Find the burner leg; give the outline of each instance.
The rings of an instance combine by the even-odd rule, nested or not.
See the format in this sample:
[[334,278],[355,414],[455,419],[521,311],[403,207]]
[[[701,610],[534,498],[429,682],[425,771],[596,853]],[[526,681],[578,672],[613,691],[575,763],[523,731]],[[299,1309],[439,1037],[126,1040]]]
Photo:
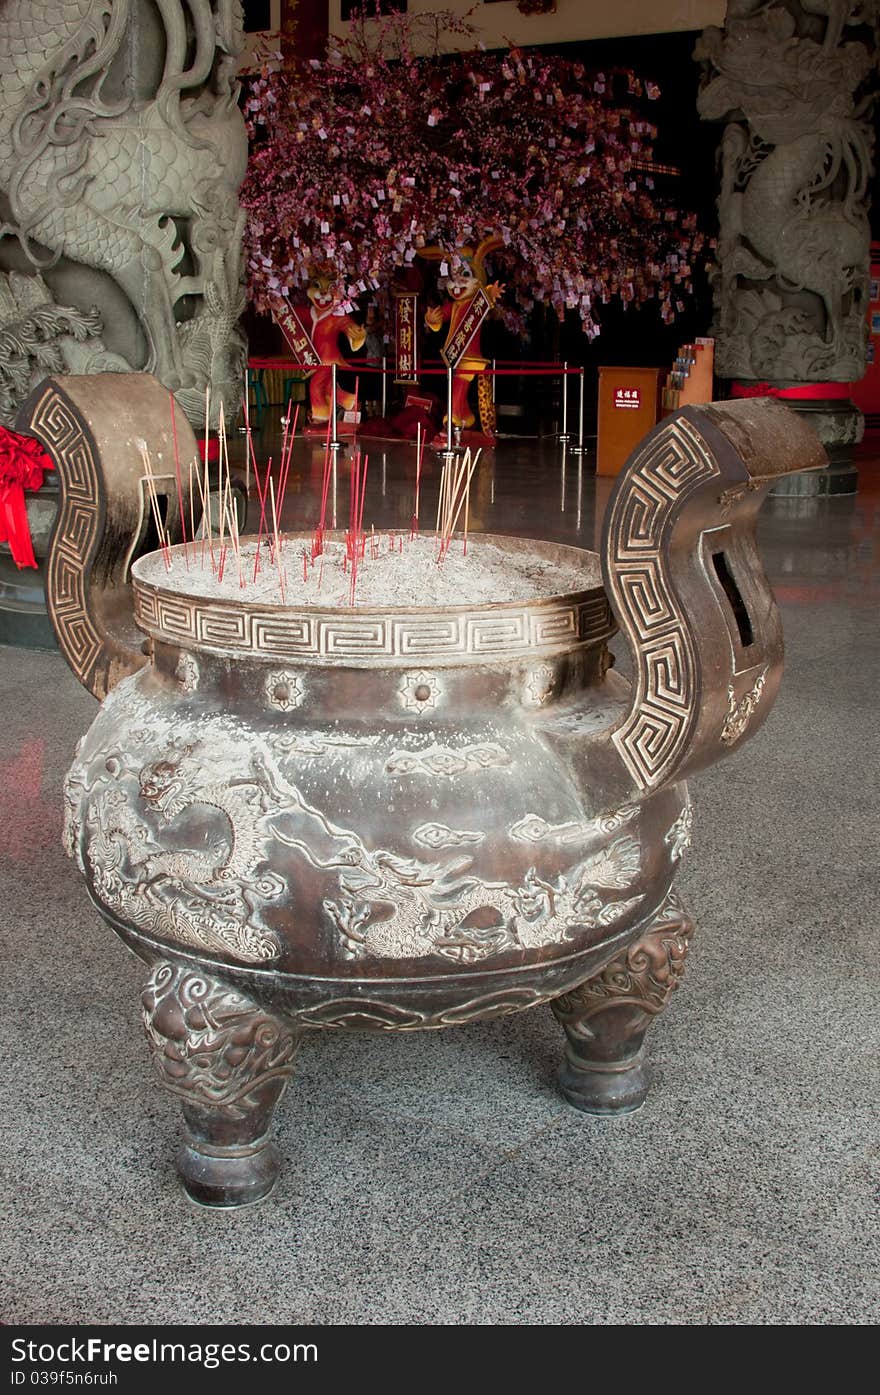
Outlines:
[[675,893],[670,892],[647,931],[592,978],[550,1004],[565,1031],[567,1039],[565,1056],[559,1077],[561,1091],[569,1104],[585,1112],[602,1115],[629,1113],[639,1108],[646,1098],[649,1080],[644,1057],[644,1037],[651,1020],[663,1009],[682,976],[693,926]]
[[191,966],[162,961],[155,965],[143,993],[143,1015],[150,1049],[165,1086],[182,1101],[186,1133],[177,1161],[185,1190],[193,1200],[207,1206],[234,1207],[256,1202],[269,1193],[279,1173],[279,1156],[270,1136],[273,1113],[292,1072],[298,1037],[290,1026],[226,982]]

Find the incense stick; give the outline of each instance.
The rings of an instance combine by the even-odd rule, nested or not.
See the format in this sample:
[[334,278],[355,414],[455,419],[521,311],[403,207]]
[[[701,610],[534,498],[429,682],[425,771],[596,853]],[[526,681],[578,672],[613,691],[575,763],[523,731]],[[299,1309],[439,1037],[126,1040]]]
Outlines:
[[[207,536],[211,566],[213,572],[214,566],[213,533],[212,526],[210,485],[208,463],[206,458],[204,465],[203,521],[207,516]],[[204,538],[203,536],[202,564],[204,560]]]
[[175,398],[173,392],[169,392],[175,469],[175,475],[178,493],[178,503],[185,565],[187,572],[189,568],[189,563],[182,484],[182,476],[179,453],[179,447],[176,424]]
[[278,571],[280,592],[282,603],[285,603],[284,575],[280,559],[280,551],[274,481],[270,480],[270,491],[274,541],[274,558]]
[[194,514],[193,468],[195,461],[194,459],[189,462],[188,471],[188,482],[190,525],[190,534],[192,542],[193,552],[193,558],[195,561],[196,549]]
[[479,448],[469,468],[464,489],[453,519],[448,529],[447,544],[448,545],[465,502],[469,497],[470,482],[480,457],[481,451]]
[[167,570],[171,570],[171,563],[169,553],[169,546],[160,514],[154,474],[148,449],[144,440],[138,440],[138,446],[144,467],[150,501],[159,544]]

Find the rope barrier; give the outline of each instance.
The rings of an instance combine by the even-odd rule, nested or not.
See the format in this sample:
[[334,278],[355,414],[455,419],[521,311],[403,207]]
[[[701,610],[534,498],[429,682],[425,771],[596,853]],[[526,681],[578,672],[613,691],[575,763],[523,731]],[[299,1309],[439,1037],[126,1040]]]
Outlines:
[[[355,375],[376,374],[382,377],[382,417],[386,412],[386,383],[388,375],[393,375],[396,385],[416,388],[422,378],[435,376],[447,379],[446,446],[443,459],[452,460],[453,456],[453,382],[456,371],[463,372],[474,378],[479,377],[494,380],[500,377],[559,377],[563,378],[562,401],[562,428],[556,439],[567,444],[572,438],[568,431],[568,376],[575,376],[580,380],[577,443],[573,450],[578,456],[586,453],[584,429],[584,406],[585,368],[581,365],[570,366],[568,362],[524,361],[494,359],[483,368],[451,368],[447,366],[419,366],[415,382],[397,383],[397,364],[389,367],[387,357],[314,364],[302,364],[293,359],[276,356],[254,356],[248,360],[247,375],[265,370],[286,373],[298,372],[307,375],[319,369],[330,368],[332,376],[332,422],[337,421],[337,375],[340,368]],[[343,447],[335,437],[329,444],[335,452]],[[499,363],[514,365],[509,367],[498,367]],[[492,399],[494,404],[495,392],[493,380]]]
[[[300,364],[292,360],[274,360],[253,358],[248,363],[248,371],[260,371],[264,369],[272,371],[298,371],[310,373],[319,368],[335,368],[351,373],[368,373],[396,375],[397,369],[393,367],[373,367],[367,360],[349,361],[342,363]],[[511,376],[577,376],[582,370],[580,366],[547,365],[513,368],[456,369],[452,371],[470,372],[488,377]],[[421,365],[418,370],[419,376],[446,376],[447,368],[440,366],[427,366]],[[407,383],[400,386],[415,386],[415,384]]]

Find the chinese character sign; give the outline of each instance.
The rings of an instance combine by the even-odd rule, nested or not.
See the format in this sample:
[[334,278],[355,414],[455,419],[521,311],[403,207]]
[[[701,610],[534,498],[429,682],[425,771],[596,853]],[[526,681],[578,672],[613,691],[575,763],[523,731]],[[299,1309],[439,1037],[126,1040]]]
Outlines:
[[445,345],[441,351],[441,356],[449,367],[456,368],[467,351],[491,307],[491,302],[480,286],[467,304],[454,331],[450,322],[450,332]]
[[395,382],[399,384],[414,384],[418,382],[418,344],[416,331],[418,295],[414,292],[395,294]]

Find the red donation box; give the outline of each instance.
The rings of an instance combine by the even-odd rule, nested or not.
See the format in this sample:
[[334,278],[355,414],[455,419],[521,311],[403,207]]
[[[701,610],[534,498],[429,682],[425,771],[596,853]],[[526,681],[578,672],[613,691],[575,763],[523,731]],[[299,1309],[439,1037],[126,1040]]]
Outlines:
[[661,368],[631,367],[599,367],[597,461],[597,475],[616,475],[635,446],[659,420],[661,393],[666,370]]

